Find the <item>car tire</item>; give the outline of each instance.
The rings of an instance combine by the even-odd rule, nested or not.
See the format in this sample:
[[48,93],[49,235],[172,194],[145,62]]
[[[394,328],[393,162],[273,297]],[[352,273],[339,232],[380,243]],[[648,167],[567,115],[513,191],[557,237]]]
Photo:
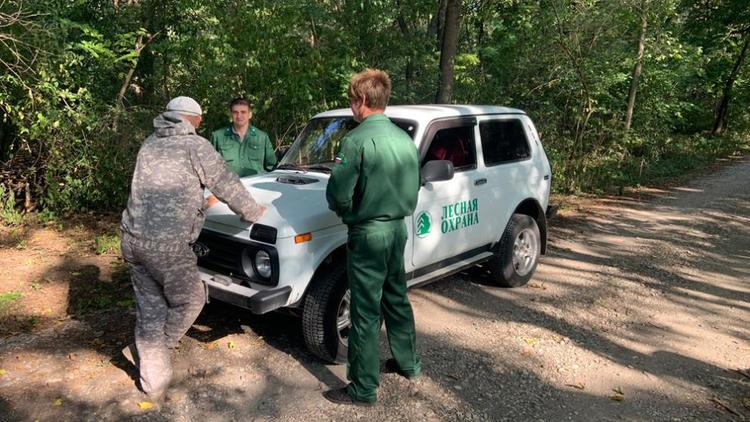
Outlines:
[[[334,266],[321,270],[315,277],[305,299],[302,318],[303,326],[303,334],[306,345],[311,352],[325,361],[335,363],[343,363],[347,361],[348,343],[348,329],[351,325],[349,314],[350,297],[347,283],[345,266]],[[348,320],[348,326],[344,327],[342,323]]]
[[513,214],[494,252],[494,256],[490,259],[489,268],[494,283],[503,287],[517,287],[525,285],[533,275],[539,260],[541,252],[541,238],[539,229],[536,222],[532,217],[522,214]]

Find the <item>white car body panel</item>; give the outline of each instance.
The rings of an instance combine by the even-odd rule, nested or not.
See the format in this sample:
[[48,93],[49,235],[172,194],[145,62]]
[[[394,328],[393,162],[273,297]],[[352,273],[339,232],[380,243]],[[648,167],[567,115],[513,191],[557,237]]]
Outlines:
[[[418,284],[451,272],[491,256],[491,252],[485,251],[466,257],[457,256],[464,252],[497,242],[518,204],[527,199],[535,200],[543,212],[547,208],[550,189],[550,167],[532,122],[521,110],[491,106],[427,106],[390,106],[385,113],[390,117],[414,121],[417,126],[414,136],[417,147],[431,139],[423,139],[433,121],[460,117],[475,117],[477,122],[474,128],[477,164],[476,168],[455,173],[452,180],[426,183],[420,190],[418,203],[414,215],[407,217],[408,239],[405,251],[405,270],[411,277],[409,285]],[[323,262],[346,243],[347,228],[328,207],[325,196],[328,174],[312,171],[276,170],[267,174],[241,179],[257,202],[268,206],[267,212],[257,223],[277,229],[275,247],[280,261],[277,285],[272,287],[252,282],[241,285],[242,281],[236,278],[228,285],[226,276],[217,275],[223,282],[216,282],[217,272],[199,266],[201,278],[211,288],[250,298],[262,291],[290,286],[291,292],[284,306],[299,306],[314,275]],[[485,167],[482,152],[479,125],[489,119],[520,119],[524,124],[531,151],[531,159]],[[229,235],[246,242],[250,240],[251,224],[243,222],[224,204],[218,204],[206,211],[205,230]],[[445,207],[477,199],[479,223],[464,228],[443,233]],[[416,236],[418,215],[427,210],[432,220],[432,230],[425,236]],[[277,178],[290,176],[314,179],[314,183],[298,185],[277,182]],[[318,114],[313,118],[351,116],[351,110],[341,109]],[[311,240],[295,244],[295,236],[311,233]],[[434,266],[451,258],[457,258],[441,266]],[[485,183],[478,184],[479,179],[486,179]]]

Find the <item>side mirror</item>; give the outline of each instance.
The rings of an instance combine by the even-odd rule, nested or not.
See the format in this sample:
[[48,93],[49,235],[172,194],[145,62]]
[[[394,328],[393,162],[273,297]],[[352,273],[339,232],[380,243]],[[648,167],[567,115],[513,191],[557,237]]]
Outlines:
[[454,175],[454,170],[453,163],[448,160],[435,160],[429,161],[421,168],[420,180],[422,185],[428,182],[444,181],[452,179]]

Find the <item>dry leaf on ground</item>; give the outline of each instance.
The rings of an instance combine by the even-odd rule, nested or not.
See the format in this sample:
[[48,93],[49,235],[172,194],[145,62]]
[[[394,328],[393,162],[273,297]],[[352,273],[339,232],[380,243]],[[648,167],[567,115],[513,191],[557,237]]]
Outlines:
[[154,408],[155,405],[152,403],[147,401],[143,401],[138,403],[138,406],[140,410],[148,410]]
[[586,387],[584,383],[580,382],[579,383],[571,384],[564,384],[567,386],[575,388],[580,390],[584,390]]

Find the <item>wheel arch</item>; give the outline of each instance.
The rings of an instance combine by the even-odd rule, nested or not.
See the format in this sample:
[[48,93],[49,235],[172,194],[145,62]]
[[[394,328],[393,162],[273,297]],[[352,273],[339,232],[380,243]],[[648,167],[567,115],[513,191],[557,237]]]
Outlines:
[[531,198],[527,198],[518,205],[514,211],[514,214],[521,214],[529,216],[535,220],[539,229],[541,238],[541,254],[546,254],[547,244],[547,220],[544,211],[537,200]]
[[332,250],[318,265],[315,269],[309,283],[308,283],[303,292],[298,303],[303,303],[309,291],[320,273],[336,265],[346,265],[346,242]]

